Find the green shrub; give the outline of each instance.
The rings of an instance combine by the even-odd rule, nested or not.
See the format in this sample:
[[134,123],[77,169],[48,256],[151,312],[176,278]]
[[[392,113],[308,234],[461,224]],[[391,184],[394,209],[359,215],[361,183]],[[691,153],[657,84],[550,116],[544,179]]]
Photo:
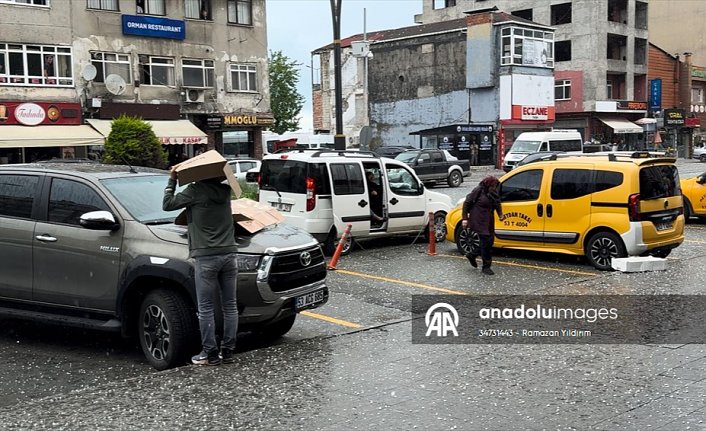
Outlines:
[[257,201],[258,199],[257,195],[258,193],[258,187],[255,185],[250,184],[241,182],[240,184],[242,192],[241,198],[246,198],[251,199]]
[[111,131],[104,146],[103,162],[109,164],[126,164],[163,169],[168,166],[167,153],[152,129],[151,125],[140,118],[122,115],[118,118],[113,120]]

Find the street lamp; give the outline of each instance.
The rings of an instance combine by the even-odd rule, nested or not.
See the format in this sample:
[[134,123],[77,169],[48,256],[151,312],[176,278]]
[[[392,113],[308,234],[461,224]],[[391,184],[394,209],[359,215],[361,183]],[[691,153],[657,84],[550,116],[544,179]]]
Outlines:
[[346,145],[345,137],[343,133],[342,93],[341,60],[340,20],[341,14],[341,6],[342,0],[330,0],[333,26],[334,48],[334,74],[335,96],[336,126],[336,133],[334,137],[334,146],[335,150],[346,150]]

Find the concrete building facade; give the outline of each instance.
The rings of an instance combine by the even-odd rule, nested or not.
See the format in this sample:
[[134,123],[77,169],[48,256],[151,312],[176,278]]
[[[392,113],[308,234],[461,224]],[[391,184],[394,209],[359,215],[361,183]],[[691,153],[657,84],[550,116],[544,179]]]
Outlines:
[[[37,127],[54,127],[59,124],[84,126],[88,120],[98,132],[108,133],[110,120],[121,114],[136,115],[152,122],[160,138],[171,150],[193,154],[194,144],[217,149],[226,154],[260,155],[262,130],[273,122],[267,76],[267,45],[265,0],[28,0],[2,0],[0,4],[0,109],[6,118],[0,120],[0,156],[9,161],[62,157],[66,154],[58,149],[80,141],[79,131],[72,137],[70,132],[60,140],[51,138],[53,129],[45,129],[43,139]],[[223,134],[232,132],[239,136],[235,145],[223,145]],[[31,111],[45,118],[37,124],[22,119]],[[72,154],[76,157],[86,157],[89,151],[80,143]],[[32,138],[32,146],[23,145]]]

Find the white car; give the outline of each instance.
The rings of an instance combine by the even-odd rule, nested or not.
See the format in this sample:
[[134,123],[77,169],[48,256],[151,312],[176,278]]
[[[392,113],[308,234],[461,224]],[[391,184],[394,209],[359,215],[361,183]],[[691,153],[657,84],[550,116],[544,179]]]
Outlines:
[[242,182],[246,182],[246,174],[249,170],[254,169],[259,169],[261,164],[261,160],[249,159],[232,159],[227,162],[232,169],[238,181]]
[[[451,208],[450,196],[428,190],[411,167],[400,161],[377,156],[373,154],[347,151],[300,151],[264,156],[260,171],[259,201],[276,208],[283,214],[287,223],[300,227],[310,233],[322,243],[326,252],[332,255],[343,232],[350,224],[352,237],[357,240],[398,235],[414,235],[428,230],[430,214],[433,220],[434,232],[437,241],[443,241],[445,234],[445,218]],[[342,253],[347,253],[350,249],[351,242],[347,240]]]
[[706,144],[702,143],[699,145],[694,147],[693,156],[693,158],[700,160],[702,162],[706,162]]

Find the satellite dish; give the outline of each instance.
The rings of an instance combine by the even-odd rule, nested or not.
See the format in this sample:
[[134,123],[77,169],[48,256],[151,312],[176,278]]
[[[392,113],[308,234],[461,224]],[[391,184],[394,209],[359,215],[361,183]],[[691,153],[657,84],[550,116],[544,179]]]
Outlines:
[[97,70],[96,67],[91,64],[87,64],[82,68],[81,75],[86,81],[90,81],[94,80],[97,74]]
[[105,77],[105,81],[106,89],[112,94],[116,95],[120,95],[124,93],[126,89],[126,83],[123,78],[116,74],[111,74]]

